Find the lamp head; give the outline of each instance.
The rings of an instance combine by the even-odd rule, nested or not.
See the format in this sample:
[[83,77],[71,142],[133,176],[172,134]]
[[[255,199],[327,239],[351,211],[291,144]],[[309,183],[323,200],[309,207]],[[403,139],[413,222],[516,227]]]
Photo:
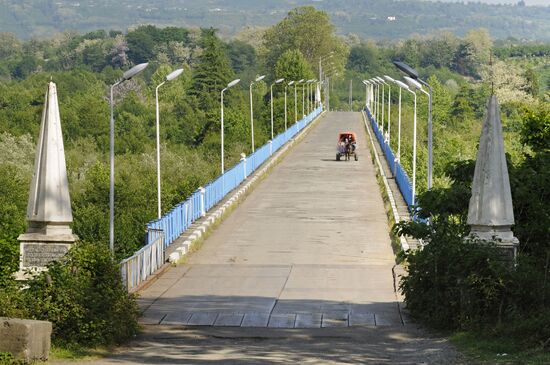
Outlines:
[[282,78],[277,80],[276,79],[275,84],[278,84],[284,81],[284,78]]
[[301,79],[296,83],[298,84],[303,82],[304,80],[305,79]]
[[166,76],[166,81],[170,81],[176,78],[182,74],[184,70],[183,67],[172,72]]
[[399,85],[398,86],[407,90],[410,90],[409,86],[406,84],[398,80],[394,80],[395,84]]
[[419,82],[412,78],[407,76],[404,76],[404,78],[411,89],[415,89],[422,90],[422,86]]
[[288,85],[289,86],[293,85],[295,82],[294,80],[293,80],[289,82]]
[[227,88],[230,88],[236,85],[240,82],[240,79],[236,79],[234,80],[229,83],[228,82]]
[[125,72],[124,73],[122,77],[123,81],[128,80],[135,76],[144,70],[148,65],[148,63],[142,63],[133,67],[129,70]]
[[262,75],[258,77],[255,79],[255,82],[258,82],[262,80],[266,77],[266,75]]
[[391,77],[387,75],[384,75],[384,77],[387,81],[391,82],[395,82],[395,80]]

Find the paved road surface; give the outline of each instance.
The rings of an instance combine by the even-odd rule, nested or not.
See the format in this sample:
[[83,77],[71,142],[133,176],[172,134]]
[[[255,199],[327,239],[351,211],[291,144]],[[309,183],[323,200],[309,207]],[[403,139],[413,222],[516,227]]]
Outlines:
[[[394,260],[389,238],[386,215],[367,147],[367,138],[359,113],[332,113],[323,119],[205,242],[201,250],[190,258],[188,264],[172,270],[142,294],[145,300],[155,300],[145,312],[144,322],[150,324],[261,327],[323,327],[365,325],[403,325],[393,288],[392,268]],[[335,161],[336,134],[342,130],[355,130],[360,141],[358,147],[359,161]]]
[[[141,304],[147,307],[143,320],[145,332],[127,347],[104,359],[88,362],[95,365],[114,364],[363,364],[441,364],[462,363],[459,356],[444,339],[430,337],[410,323],[403,325],[393,288],[392,269],[394,258],[390,245],[386,216],[367,147],[367,138],[359,113],[329,113],[310,132],[204,243],[202,249],[191,257],[187,264],[172,268],[142,294]],[[339,130],[354,130],[359,136],[359,161],[335,162],[336,135]]]

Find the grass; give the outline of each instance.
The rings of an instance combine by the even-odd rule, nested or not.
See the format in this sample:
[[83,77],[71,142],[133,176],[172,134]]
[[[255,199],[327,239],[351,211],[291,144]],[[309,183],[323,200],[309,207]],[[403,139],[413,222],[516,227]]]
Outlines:
[[104,356],[110,352],[110,349],[102,347],[93,348],[89,348],[84,346],[75,344],[63,346],[57,345],[52,345],[50,352],[49,360],[91,360],[99,358]]
[[462,353],[474,364],[531,364],[535,365],[550,364],[550,352],[539,349],[523,349],[518,346],[518,341],[513,338],[492,337],[484,333],[474,332],[458,332],[450,335],[450,340],[457,348]]

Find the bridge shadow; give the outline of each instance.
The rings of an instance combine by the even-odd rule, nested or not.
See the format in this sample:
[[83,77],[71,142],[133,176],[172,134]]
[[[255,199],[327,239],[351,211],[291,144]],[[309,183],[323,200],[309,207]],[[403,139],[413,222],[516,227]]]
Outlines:
[[[160,297],[153,301],[146,298],[138,300],[143,312],[141,323],[147,325],[193,325],[242,327],[311,328],[361,326],[402,326],[408,321],[400,311],[400,304],[396,301],[378,301],[380,302],[354,300],[340,301],[316,299],[283,299],[270,296],[216,295],[182,295],[173,297]],[[308,289],[300,289],[299,296],[307,296],[309,291],[314,295],[321,293],[320,289]],[[369,298],[383,297],[388,298],[388,292],[379,294],[368,294]],[[360,295],[354,288],[352,294]],[[331,291],[334,296],[334,289],[326,289]],[[347,289],[338,289],[345,293]]]
[[[239,314],[261,313],[244,310],[243,304],[259,303],[263,305],[272,298],[257,297],[211,296],[158,299],[145,313],[145,319],[162,306],[164,314],[161,324],[143,325],[143,332],[123,350],[108,356],[101,364],[131,363],[152,364],[309,364],[458,364],[465,363],[445,338],[432,334],[413,324],[360,325],[349,327],[302,328],[239,327],[235,326],[222,327],[216,326],[190,326],[185,323],[187,316],[182,313],[215,313],[218,319],[224,314]],[[350,303],[319,300],[281,300],[272,304],[271,316],[286,313],[289,308],[303,308],[294,313],[296,322],[300,314],[313,313],[349,313],[348,322],[356,313],[382,313],[386,311],[397,312],[396,302]],[[307,312],[317,308],[321,312]],[[164,320],[171,325],[163,325]]]

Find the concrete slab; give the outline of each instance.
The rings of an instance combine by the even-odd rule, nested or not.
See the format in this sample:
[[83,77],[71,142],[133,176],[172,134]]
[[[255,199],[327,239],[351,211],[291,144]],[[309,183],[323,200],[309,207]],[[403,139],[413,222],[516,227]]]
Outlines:
[[188,321],[188,325],[205,326],[209,326],[213,325],[218,315],[218,313],[206,312],[194,312]]
[[375,318],[373,313],[355,313],[351,312],[349,316],[349,326],[374,326],[376,325]]
[[241,326],[244,316],[244,314],[220,313],[214,323],[214,326],[222,326],[237,327]]
[[241,327],[267,327],[269,321],[269,317],[270,317],[269,313],[246,313],[241,324]]
[[165,325],[187,325],[192,315],[192,313],[188,312],[170,312],[162,319],[160,324]]
[[296,314],[272,314],[269,320],[268,327],[275,328],[294,328],[294,326],[296,318]]
[[348,327],[349,312],[337,311],[339,312],[329,312],[323,313],[322,322],[321,327],[325,328],[328,327]]
[[298,328],[320,328],[321,326],[322,318],[322,314],[320,313],[298,313],[296,316],[295,326],[293,327]]

